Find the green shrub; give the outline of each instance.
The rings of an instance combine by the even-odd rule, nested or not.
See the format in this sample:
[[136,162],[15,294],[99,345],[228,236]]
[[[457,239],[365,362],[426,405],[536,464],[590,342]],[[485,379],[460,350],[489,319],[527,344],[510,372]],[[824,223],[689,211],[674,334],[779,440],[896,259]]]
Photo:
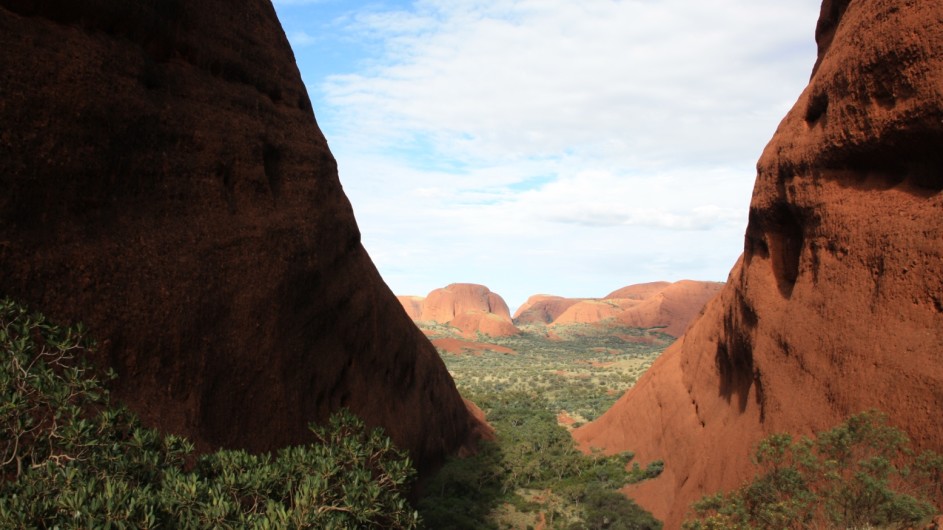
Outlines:
[[0,300],[0,489],[0,528],[366,528],[418,528],[418,515],[404,500],[415,474],[408,459],[378,430],[368,432],[360,420],[345,410],[334,415],[326,427],[311,426],[318,443],[283,449],[275,455],[225,451],[194,457],[192,445],[184,439],[143,428],[137,418],[125,409],[111,405],[107,391],[82,362],[87,347],[82,327],[61,328],[7,299]]
[[761,442],[754,459],[760,470],[755,480],[735,491],[706,497],[692,505],[697,518],[683,524],[686,529],[809,528],[825,525],[842,528],[861,528],[875,526],[883,528],[911,527],[937,512],[931,500],[939,499],[943,482],[943,457],[929,451],[915,457],[907,437],[902,431],[888,425],[886,415],[876,411],[869,411],[854,416],[831,430],[819,434],[816,440],[805,438],[795,441],[787,434],[774,435]]

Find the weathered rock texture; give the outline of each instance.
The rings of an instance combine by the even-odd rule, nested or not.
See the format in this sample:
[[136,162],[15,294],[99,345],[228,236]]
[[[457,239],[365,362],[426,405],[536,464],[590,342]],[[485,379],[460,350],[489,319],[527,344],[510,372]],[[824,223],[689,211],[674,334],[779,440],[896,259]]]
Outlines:
[[153,426],[191,436],[202,449],[220,446],[265,450],[308,439],[307,422],[325,420],[333,410],[346,405],[372,425],[381,425],[426,471],[468,440],[475,423],[433,347],[409,320],[364,251],[352,211],[338,181],[336,165],[316,122],[287,40],[269,0],[141,1],[0,0],[0,255],[0,291],[64,321],[85,321],[101,343],[99,363],[117,370],[116,394]]
[[943,3],[899,0],[824,1],[816,34],[820,52],[809,85],[781,124],[760,159],[743,254],[721,295],[708,304],[704,314],[618,403],[599,420],[575,431],[582,445],[635,451],[640,462],[663,458],[666,473],[629,493],[675,529],[692,501],[704,494],[735,487],[750,477],[750,455],[756,442],[773,431],[807,434],[833,426],[851,414],[874,407],[888,413],[892,422],[909,432],[917,448],[940,450],[943,440],[943,180]]
[[449,324],[459,329],[465,338],[475,338],[478,333],[495,337],[503,337],[515,335],[520,333],[511,320],[509,309],[503,298],[483,285],[463,283],[455,283],[432,291],[426,297],[406,296],[398,296],[399,301],[409,316],[415,321]]

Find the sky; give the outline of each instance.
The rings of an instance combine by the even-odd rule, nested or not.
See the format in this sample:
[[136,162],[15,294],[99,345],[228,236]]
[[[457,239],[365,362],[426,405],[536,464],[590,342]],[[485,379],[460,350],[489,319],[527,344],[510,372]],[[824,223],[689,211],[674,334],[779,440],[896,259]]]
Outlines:
[[779,123],[807,83],[815,57],[814,31],[820,0],[376,0],[274,0],[310,97],[317,121],[338,163],[340,180],[354,208],[363,243],[387,284],[398,295],[422,295],[453,282],[483,283],[506,300],[512,311],[534,293],[599,298],[623,286],[650,281],[686,279],[724,281],[741,252],[757,159]]

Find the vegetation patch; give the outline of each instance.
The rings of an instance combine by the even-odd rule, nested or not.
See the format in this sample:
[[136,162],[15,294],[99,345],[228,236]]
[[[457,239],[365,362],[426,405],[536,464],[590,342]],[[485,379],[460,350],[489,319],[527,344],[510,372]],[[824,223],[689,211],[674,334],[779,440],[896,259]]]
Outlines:
[[127,410],[111,404],[108,393],[83,362],[89,344],[81,327],[62,328],[4,298],[0,303],[0,528],[261,528],[418,528],[420,516],[404,500],[415,476],[410,461],[380,430],[367,431],[360,420],[345,410],[337,413],[326,427],[311,426],[318,443],[284,449],[275,454],[249,454],[243,451],[222,451],[197,457],[191,444],[183,438],[143,428],[137,418]]
[[[615,323],[554,325],[530,324],[520,326],[522,334],[509,337],[492,337],[482,334],[477,338],[475,355],[457,355],[468,351],[446,346],[460,340],[460,331],[443,324],[422,321],[419,326],[437,347],[446,365],[463,395],[473,394],[500,395],[510,392],[531,392],[554,413],[565,411],[572,416],[591,421],[610,408],[622,393],[631,387],[674,338],[660,332],[660,328],[646,329],[624,327]],[[505,355],[511,350],[518,355]]]
[[[673,339],[657,330],[617,327],[611,322],[604,326],[581,324],[547,326],[542,324],[523,325],[521,335],[500,338],[478,335],[478,355],[461,355],[443,347],[438,350],[463,396],[477,403],[496,430],[497,440],[483,443],[477,456],[451,460],[425,488],[419,510],[428,528],[479,528],[636,529],[661,528],[660,522],[617,491],[624,486],[659,474],[662,466],[658,461],[645,470],[631,465],[632,453],[609,456],[583,454],[575,446],[568,429],[600,416],[644,371]],[[419,323],[436,346],[459,336],[459,331],[443,324]],[[498,353],[498,347],[513,350],[517,355]],[[633,338],[626,341],[615,334]]]

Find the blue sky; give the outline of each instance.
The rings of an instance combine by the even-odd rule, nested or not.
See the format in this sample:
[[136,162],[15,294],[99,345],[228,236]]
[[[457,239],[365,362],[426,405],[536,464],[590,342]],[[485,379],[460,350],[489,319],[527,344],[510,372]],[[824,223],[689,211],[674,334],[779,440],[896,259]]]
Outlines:
[[506,0],[430,0],[406,1],[278,0],[274,1],[310,95],[317,119],[338,162],[341,181],[354,208],[365,246],[394,293],[421,295],[452,282],[483,283],[504,297],[513,309],[534,293],[598,298],[622,286],[646,281],[692,279],[723,281],[741,251],[756,162],[779,122],[806,84],[815,58],[814,30],[820,0]]

